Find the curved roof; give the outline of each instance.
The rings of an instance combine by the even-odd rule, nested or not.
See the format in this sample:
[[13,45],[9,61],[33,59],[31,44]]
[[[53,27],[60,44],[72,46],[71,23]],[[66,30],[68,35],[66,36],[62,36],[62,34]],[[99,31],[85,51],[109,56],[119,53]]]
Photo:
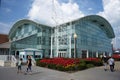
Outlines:
[[65,24],[71,25],[69,24],[71,23],[73,24],[81,21],[88,21],[94,24],[97,24],[101,29],[105,31],[105,32],[109,38],[114,38],[115,36],[113,29],[109,22],[104,18],[98,15],[90,15],[83,17],[69,22],[65,23],[64,23],[58,26],[61,26]]
[[[93,23],[93,24],[99,24],[99,27],[103,29],[109,38],[114,38],[115,36],[113,29],[110,24],[106,19],[102,17],[97,15],[89,15],[89,16],[86,16],[82,18],[79,18],[80,19],[74,20],[74,21],[71,21],[73,24],[76,23],[77,21],[90,21],[91,23]],[[23,20],[20,20],[15,23],[11,29],[9,33],[9,39],[12,34],[16,30],[16,28],[18,28],[19,27],[19,25],[24,24],[24,23],[31,23],[36,25],[43,25],[43,26],[46,26],[47,25],[39,24],[31,20],[28,20],[28,19],[23,19]],[[71,22],[65,23],[63,24],[64,25],[64,24],[67,24]],[[47,26],[47,27],[50,27],[50,26]],[[62,24],[61,24],[62,25]]]
[[22,20],[17,21],[12,27],[9,32],[9,38],[10,38],[12,34],[21,24],[28,23],[33,24],[37,26],[41,25],[49,27],[51,27],[46,25],[40,24],[38,24],[38,23],[31,20],[26,19],[22,19]]
[[108,37],[110,38],[114,38],[115,36],[113,29],[109,22],[104,18],[98,15],[91,15],[84,17],[74,21],[73,20],[73,24],[74,22],[83,20],[86,21],[90,21],[90,22],[95,24],[99,24],[99,27],[104,30]]

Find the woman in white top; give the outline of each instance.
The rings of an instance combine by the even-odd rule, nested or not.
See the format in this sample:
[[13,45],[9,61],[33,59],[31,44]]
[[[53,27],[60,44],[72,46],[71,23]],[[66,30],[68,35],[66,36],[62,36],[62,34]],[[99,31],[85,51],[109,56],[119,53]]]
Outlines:
[[20,58],[20,60],[18,62],[18,69],[17,73],[22,72],[22,67],[21,69],[22,63],[22,58]]
[[110,69],[113,73],[114,69],[115,61],[114,60],[111,56],[108,61],[109,67],[110,65]]

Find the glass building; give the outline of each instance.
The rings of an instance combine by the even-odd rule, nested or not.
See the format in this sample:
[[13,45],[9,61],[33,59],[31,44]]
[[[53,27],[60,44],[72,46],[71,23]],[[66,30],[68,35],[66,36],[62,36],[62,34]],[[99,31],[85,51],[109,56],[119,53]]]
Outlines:
[[[27,52],[30,53],[32,52],[34,54],[33,56],[35,57],[35,53],[39,53],[40,50],[40,52],[42,57],[57,57],[76,58],[83,58],[94,57],[98,57],[101,55],[108,55],[112,53],[112,46],[111,42],[112,40],[115,36],[112,28],[108,21],[102,17],[97,15],[90,15],[70,22],[55,26],[48,26],[41,24],[35,22],[30,20],[24,19],[17,22],[13,25],[9,33],[9,38],[11,42],[11,49],[10,47],[11,54],[17,55],[20,51],[24,49],[28,49]],[[31,49],[33,50],[30,50]]]

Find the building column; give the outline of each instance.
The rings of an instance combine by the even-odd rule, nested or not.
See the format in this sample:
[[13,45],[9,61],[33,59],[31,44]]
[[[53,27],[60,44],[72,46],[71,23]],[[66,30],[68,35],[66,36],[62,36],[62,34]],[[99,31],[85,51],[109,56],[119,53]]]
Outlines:
[[86,57],[89,58],[89,51],[87,49],[87,53]]
[[96,56],[98,59],[98,52],[96,52]]
[[105,52],[103,52],[103,56],[105,56]]
[[56,46],[57,44],[56,49],[56,57],[58,57],[58,51],[59,53],[58,49],[59,51],[58,46],[59,48],[58,43],[58,36],[56,36]]
[[71,34],[69,37],[69,58],[71,58]]
[[53,58],[52,47],[53,36],[51,34],[51,51],[50,58]]

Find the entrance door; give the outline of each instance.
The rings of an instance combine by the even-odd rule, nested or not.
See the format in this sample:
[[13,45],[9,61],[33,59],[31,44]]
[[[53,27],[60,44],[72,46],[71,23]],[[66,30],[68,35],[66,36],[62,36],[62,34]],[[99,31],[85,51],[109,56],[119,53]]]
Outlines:
[[15,51],[16,53],[15,54],[17,59],[19,59],[19,51]]
[[82,58],[87,58],[87,50],[82,50]]
[[66,57],[66,51],[59,51],[58,53],[58,57]]

